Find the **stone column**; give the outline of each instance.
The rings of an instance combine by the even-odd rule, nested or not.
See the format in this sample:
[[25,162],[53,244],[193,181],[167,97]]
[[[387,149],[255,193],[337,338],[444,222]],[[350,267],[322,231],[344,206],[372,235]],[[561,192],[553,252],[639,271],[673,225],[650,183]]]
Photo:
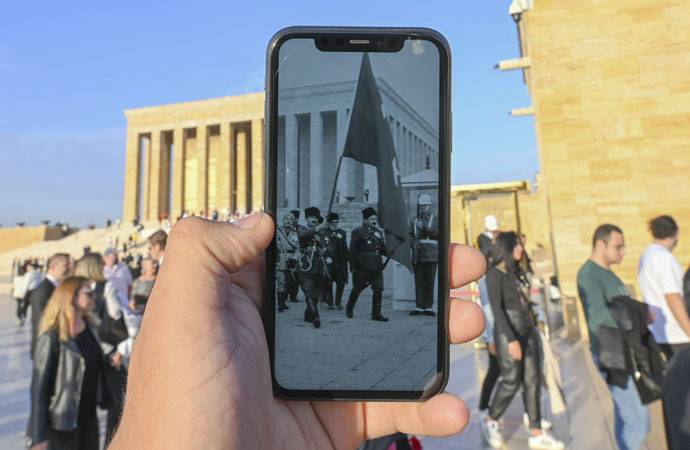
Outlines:
[[324,171],[322,169],[323,145],[323,120],[320,111],[312,111],[310,115],[310,173],[310,204],[321,208],[324,198],[324,189],[330,191],[323,182]]
[[251,121],[251,159],[252,181],[252,210],[262,210],[264,206],[264,155],[263,130],[264,126],[263,119],[258,118]]
[[230,123],[220,123],[220,146],[217,163],[218,169],[216,199],[220,213],[227,208],[232,215],[234,205],[231,204],[231,192],[233,188],[232,181],[233,179],[231,157],[231,127]]
[[[347,203],[346,197],[352,195],[353,167],[353,160],[350,158],[343,158],[336,190],[340,193],[340,203]],[[336,119],[337,123],[336,138],[338,159],[342,154],[344,147],[347,133],[348,121],[347,113],[346,109],[338,109]]]
[[184,202],[184,197],[185,157],[186,151],[184,141],[184,129],[178,128],[173,131],[174,156],[173,167],[173,202],[171,214],[172,222],[182,215],[185,207]]
[[151,134],[146,134],[142,136],[140,145],[143,147],[140,151],[142,151],[144,155],[143,160],[144,160],[143,181],[143,210],[140,219],[142,221],[149,220],[151,205]]
[[162,168],[162,147],[161,143],[162,137],[160,130],[153,130],[151,133],[151,142],[150,146],[151,152],[149,160],[150,164],[149,176],[150,176],[147,214],[146,215],[146,220],[151,221],[159,221],[161,212]]
[[200,210],[203,215],[208,215],[208,158],[208,129],[206,124],[197,127],[196,143],[197,147],[197,207],[195,213],[199,213]]
[[293,114],[285,114],[285,165],[286,169],[285,178],[285,193],[287,200],[287,206],[292,209],[300,207],[297,202],[299,181],[297,177],[299,161],[298,160],[298,136],[297,117]]
[[247,212],[247,176],[248,170],[247,166],[248,162],[247,153],[247,130],[244,124],[239,126],[237,131],[233,133],[235,137],[236,171],[237,178],[236,191],[236,208],[241,215]]
[[138,130],[127,129],[126,146],[125,177],[124,183],[123,222],[127,222],[133,220],[138,214],[141,202],[140,193],[140,181],[141,175],[140,158],[139,135]]

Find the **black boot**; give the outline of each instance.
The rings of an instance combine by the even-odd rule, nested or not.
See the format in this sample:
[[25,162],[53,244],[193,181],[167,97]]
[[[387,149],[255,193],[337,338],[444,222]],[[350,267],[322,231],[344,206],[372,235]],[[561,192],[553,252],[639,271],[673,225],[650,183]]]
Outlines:
[[282,292],[278,293],[278,312],[280,313],[289,308],[286,303],[287,293],[285,292]]
[[307,322],[312,322],[313,320],[313,312],[311,299],[309,297],[305,297],[305,302],[306,306],[304,314],[304,321]]
[[314,302],[312,319],[312,323],[315,328],[320,328],[320,319],[319,315],[318,306],[316,302]]
[[371,319],[377,321],[387,322],[389,319],[381,314],[382,295],[382,291],[374,291],[373,295],[372,304],[372,308]]
[[348,302],[346,306],[346,316],[349,318],[353,318],[353,313],[354,307],[356,303],[357,298],[353,295],[354,293],[355,292],[351,292]]

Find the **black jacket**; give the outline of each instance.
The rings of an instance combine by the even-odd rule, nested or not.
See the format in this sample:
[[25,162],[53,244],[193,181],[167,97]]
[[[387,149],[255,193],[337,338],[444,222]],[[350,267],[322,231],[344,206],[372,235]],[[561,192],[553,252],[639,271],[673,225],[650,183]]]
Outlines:
[[686,308],[690,314],[690,267],[685,274],[684,279],[683,287],[684,297]]
[[380,230],[373,230],[368,227],[360,226],[352,231],[349,250],[350,268],[350,272],[363,271],[372,271],[377,272],[383,270],[383,256],[387,255],[385,240],[384,236]]
[[533,314],[529,303],[522,293],[520,282],[516,274],[502,271],[496,267],[492,267],[487,273],[486,277],[487,289],[491,308],[494,315],[494,334],[507,336],[509,342],[515,340],[519,337],[527,335],[535,325]]
[[[77,426],[82,383],[85,369],[85,365],[79,348],[74,339],[61,343],[56,330],[51,330],[39,336],[36,341],[31,389],[31,408],[27,433],[32,445],[45,441],[48,437],[48,430],[69,431],[75,430]],[[106,406],[108,402],[107,394],[103,386],[102,377],[99,377],[99,385],[97,391],[97,400],[101,406]],[[89,327],[94,336],[98,341],[98,335],[93,327]]]
[[42,313],[46,306],[50,297],[54,291],[55,287],[49,279],[44,278],[35,289],[30,292],[29,299],[29,303],[31,304],[32,314],[32,330],[31,353],[32,358],[33,358],[37,335],[38,327]]
[[665,366],[659,347],[647,326],[648,305],[625,296],[618,296],[613,298],[609,304],[609,309],[619,328],[616,329],[604,326],[599,327],[597,333],[600,343],[599,366],[607,375],[607,383],[623,387],[627,382],[628,376],[633,375],[642,403],[646,404],[661,397],[661,387]]

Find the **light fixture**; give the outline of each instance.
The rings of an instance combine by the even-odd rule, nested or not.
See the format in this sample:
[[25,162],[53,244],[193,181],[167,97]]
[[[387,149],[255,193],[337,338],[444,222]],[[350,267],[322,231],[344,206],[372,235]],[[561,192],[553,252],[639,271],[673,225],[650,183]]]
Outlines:
[[523,2],[520,0],[513,0],[509,7],[509,14],[513,19],[516,24],[520,22],[523,13],[525,9]]

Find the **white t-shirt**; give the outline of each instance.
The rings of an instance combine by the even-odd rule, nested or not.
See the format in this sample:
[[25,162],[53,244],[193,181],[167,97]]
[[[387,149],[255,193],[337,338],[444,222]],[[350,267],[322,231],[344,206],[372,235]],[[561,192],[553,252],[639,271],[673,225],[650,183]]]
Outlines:
[[667,303],[664,295],[676,293],[683,297],[683,276],[681,267],[677,260],[669,250],[658,244],[651,244],[645,251],[640,260],[638,271],[638,281],[641,288],[644,300],[656,315],[655,322],[649,327],[657,342],[674,344],[690,342],[690,339],[679,325]]

